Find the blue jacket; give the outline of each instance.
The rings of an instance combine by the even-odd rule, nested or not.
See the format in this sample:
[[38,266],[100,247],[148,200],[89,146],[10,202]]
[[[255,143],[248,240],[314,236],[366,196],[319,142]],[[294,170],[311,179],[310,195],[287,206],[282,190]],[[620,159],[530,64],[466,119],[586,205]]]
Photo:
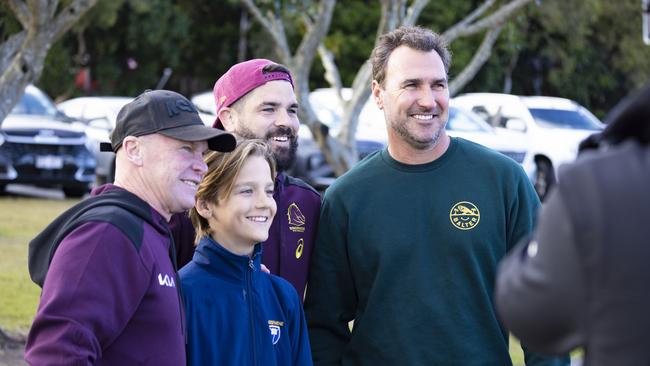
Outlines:
[[305,319],[300,299],[292,285],[282,278],[264,273],[260,271],[261,245],[256,245],[252,258],[231,253],[209,237],[204,237],[200,242],[190,263],[183,267],[179,273],[185,298],[187,321],[188,343],[187,347],[188,365],[266,365],[312,365],[311,354]]

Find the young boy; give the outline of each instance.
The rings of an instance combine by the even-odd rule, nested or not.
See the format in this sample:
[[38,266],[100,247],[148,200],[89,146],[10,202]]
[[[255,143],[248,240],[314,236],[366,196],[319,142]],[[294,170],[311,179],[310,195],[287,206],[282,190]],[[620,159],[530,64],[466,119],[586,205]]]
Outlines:
[[192,261],[179,272],[185,297],[188,337],[187,353],[189,365],[312,365],[311,354],[301,301],[292,285],[282,278],[262,272],[260,268],[262,247],[260,243],[267,239],[269,228],[276,212],[276,204],[273,198],[275,167],[272,151],[267,144],[259,140],[241,141],[232,153],[207,155],[208,172],[197,190],[195,206],[189,214],[196,231],[197,247]]

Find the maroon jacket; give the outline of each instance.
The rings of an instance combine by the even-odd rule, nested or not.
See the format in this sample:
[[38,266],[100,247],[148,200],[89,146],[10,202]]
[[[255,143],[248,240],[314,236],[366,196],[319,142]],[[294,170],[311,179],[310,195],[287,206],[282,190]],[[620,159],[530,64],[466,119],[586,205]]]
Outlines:
[[[135,242],[116,226],[107,221],[91,221],[83,223],[66,236],[54,253],[44,284],[38,311],[29,333],[25,353],[26,362],[35,365],[133,365],[137,364],[160,365],[185,365],[185,352],[181,308],[174,267],[169,254],[171,242],[166,220],[151,207],[150,218],[142,221],[140,241]],[[113,185],[105,185],[94,190],[93,194],[122,189]]]
[[[277,211],[269,232],[269,238],[263,245],[263,254],[262,263],[274,274],[283,278],[292,284],[302,300],[306,285],[309,265],[313,248],[320,211],[321,199],[317,191],[300,179],[280,173],[276,178],[274,196],[277,206]],[[187,215],[182,213],[173,216],[170,224],[177,247],[179,268],[191,261],[194,250],[195,231]]]

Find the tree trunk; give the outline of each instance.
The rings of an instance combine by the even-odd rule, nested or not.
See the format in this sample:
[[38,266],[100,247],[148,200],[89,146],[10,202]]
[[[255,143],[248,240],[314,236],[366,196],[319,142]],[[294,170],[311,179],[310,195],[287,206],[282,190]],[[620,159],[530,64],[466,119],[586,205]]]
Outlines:
[[57,14],[54,13],[58,6],[58,0],[29,0],[25,2],[18,0],[9,1],[9,6],[23,27],[23,31],[13,35],[0,46],[0,119],[0,124],[22,96],[27,85],[36,81],[41,75],[46,55],[53,43],[69,30],[75,22],[83,16],[98,0],[73,0]]

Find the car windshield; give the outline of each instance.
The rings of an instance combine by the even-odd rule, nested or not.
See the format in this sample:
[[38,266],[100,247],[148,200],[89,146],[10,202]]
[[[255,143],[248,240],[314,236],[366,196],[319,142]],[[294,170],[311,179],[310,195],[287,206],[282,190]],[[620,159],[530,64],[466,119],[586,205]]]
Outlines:
[[491,128],[488,124],[475,114],[463,111],[454,107],[449,107],[449,119],[446,128],[453,131],[474,132],[491,132]]
[[58,117],[58,111],[50,99],[43,93],[37,89],[28,87],[20,100],[10,113],[14,114],[45,115],[54,118]]
[[550,127],[587,130],[602,130],[602,125],[595,116],[582,108],[575,110],[547,109],[537,108],[530,108],[530,111],[536,122],[545,127]]

